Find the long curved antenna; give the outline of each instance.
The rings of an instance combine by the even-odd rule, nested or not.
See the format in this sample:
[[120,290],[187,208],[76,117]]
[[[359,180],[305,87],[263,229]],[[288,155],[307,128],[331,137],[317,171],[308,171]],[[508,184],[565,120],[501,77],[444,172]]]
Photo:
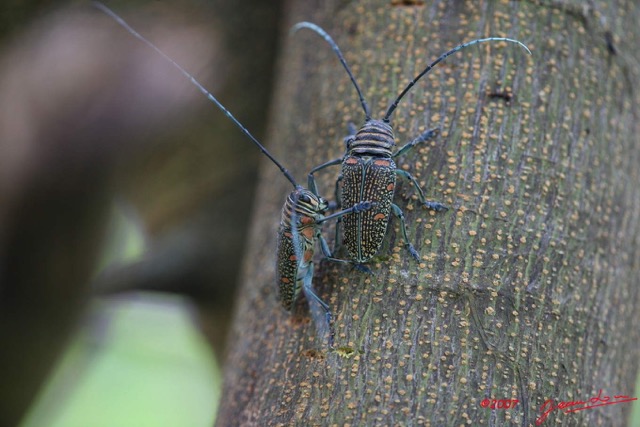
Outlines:
[[266,149],[238,120],[206,89],[189,73],[181,66],[156,46],[135,30],[119,16],[105,5],[97,1],[93,1],[95,6],[113,19],[131,34],[149,46],[176,68],[230,119],[260,150],[264,154],[275,164],[292,184],[296,188],[300,187],[295,180],[289,171],[274,158]]
[[291,28],[290,33],[294,33],[300,29],[305,28],[312,30],[321,36],[331,47],[336,54],[341,63],[348,74],[357,92],[366,117],[366,122],[371,119],[370,111],[368,105],[363,97],[362,92],[344,58],[339,48],[335,42],[327,32],[317,25],[309,22],[304,21],[296,24]]
[[522,46],[531,56],[531,52],[526,45],[519,41],[513,39],[497,37],[491,37],[489,38],[477,39],[460,45],[443,54],[427,67],[410,82],[390,106],[383,119],[384,122],[388,123],[392,114],[395,110],[399,102],[420,78],[427,74],[432,68],[446,58],[462,49],[475,44],[491,41],[504,41],[518,44]]

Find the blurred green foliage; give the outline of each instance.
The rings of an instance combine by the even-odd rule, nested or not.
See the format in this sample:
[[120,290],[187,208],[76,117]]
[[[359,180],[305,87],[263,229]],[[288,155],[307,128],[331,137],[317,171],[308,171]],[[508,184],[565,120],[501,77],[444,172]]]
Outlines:
[[208,344],[192,321],[190,307],[183,299],[149,294],[138,294],[125,298],[111,299],[93,304],[90,316],[91,321],[78,334],[25,421],[21,427],[145,427],[212,426],[217,408],[221,378],[216,362]]

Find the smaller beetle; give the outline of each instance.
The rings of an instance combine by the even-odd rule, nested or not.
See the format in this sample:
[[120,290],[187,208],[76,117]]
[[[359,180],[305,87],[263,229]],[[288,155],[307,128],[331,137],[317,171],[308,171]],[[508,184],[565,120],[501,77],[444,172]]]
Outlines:
[[[509,38],[493,37],[474,40],[460,45],[443,54],[416,76],[402,91],[392,103],[381,120],[372,119],[369,109],[361,90],[337,45],[327,32],[315,24],[308,22],[300,22],[292,27],[291,32],[306,28],[316,32],[330,45],[348,74],[356,90],[365,114],[365,123],[359,130],[346,138],[346,152],[343,157],[322,164],[311,170],[308,176],[308,187],[317,194],[314,173],[327,167],[342,164],[342,170],[336,182],[336,199],[340,201],[340,206],[352,206],[364,200],[375,202],[376,206],[369,210],[344,217],[344,239],[350,257],[357,266],[364,270],[369,270],[362,265],[376,255],[382,245],[391,212],[400,220],[402,236],[406,247],[414,259],[419,260],[419,255],[408,238],[403,211],[393,201],[396,183],[396,175],[400,175],[408,179],[415,188],[422,205],[436,211],[448,210],[443,204],[426,200],[425,196],[416,179],[409,173],[396,167],[394,158],[405,154],[415,146],[430,140],[437,135],[439,129],[429,129],[393,153],[392,149],[396,146],[390,119],[398,104],[419,79],[425,75],[436,65],[447,57],[464,48],[479,43],[493,41],[504,41],[520,45],[530,54],[529,50],[523,43]],[[336,243],[340,234],[336,229]]]
[[289,171],[273,157],[255,137],[208,91],[188,72],[156,46],[136,31],[120,17],[102,3],[94,2],[96,7],[111,17],[131,34],[154,50],[176,68],[229,118],[280,170],[295,188],[287,197],[282,211],[277,243],[277,281],[281,303],[285,309],[291,310],[299,294],[301,289],[307,298],[312,316],[321,337],[328,335],[329,345],[332,349],[334,336],[331,327],[332,314],[329,307],[315,292],[312,285],[313,273],[313,259],[316,240],[319,240],[325,258],[332,261],[345,263],[349,261],[333,258],[326,242],[321,233],[320,225],[327,220],[339,218],[348,214],[364,212],[377,204],[366,201],[353,204],[350,208],[325,216],[329,206],[328,202],[314,192],[305,189],[297,183]]
[[329,336],[329,347],[333,349],[334,335],[331,326],[332,315],[329,306],[315,293],[312,284],[314,270],[313,261],[316,239],[320,242],[324,257],[331,261],[345,263],[349,261],[333,258],[326,242],[321,233],[321,224],[330,219],[339,218],[347,214],[365,211],[373,207],[375,203],[361,202],[348,209],[324,216],[329,207],[329,202],[306,189],[296,185],[293,192],[288,195],[282,210],[277,242],[277,262],[276,269],[281,303],[285,309],[291,310],[302,289],[309,304],[309,308],[318,330],[318,336]]

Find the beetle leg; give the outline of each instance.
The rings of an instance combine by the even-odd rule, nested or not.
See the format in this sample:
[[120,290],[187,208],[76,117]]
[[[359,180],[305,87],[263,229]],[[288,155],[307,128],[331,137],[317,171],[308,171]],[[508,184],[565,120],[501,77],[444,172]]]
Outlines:
[[318,237],[321,243],[321,247],[324,255],[327,260],[334,262],[345,264],[349,264],[361,272],[367,274],[372,274],[371,269],[365,265],[360,263],[356,263],[350,260],[345,260],[333,257],[333,256],[329,250],[328,245],[325,239],[320,235]]
[[334,258],[332,253],[325,238],[320,234],[316,237],[319,239],[324,257],[331,261],[338,262],[349,263],[350,261]]
[[416,261],[419,261],[419,255],[418,253],[410,242],[407,235],[406,226],[404,215],[401,209],[396,205],[392,203],[391,206],[394,214],[400,221],[401,225],[401,229],[405,243],[407,249]]
[[355,136],[357,132],[357,128],[355,124],[353,122],[349,122],[347,125],[348,138],[349,137]]
[[430,209],[437,211],[444,211],[448,210],[448,207],[438,202],[429,201],[425,199],[424,193],[417,181],[410,173],[401,169],[396,169],[396,174],[403,176],[409,180],[417,190],[420,201],[424,206]]
[[333,260],[333,256],[328,246],[328,244],[326,240],[322,235],[321,233],[318,233],[317,237],[320,241],[321,247],[323,254],[326,258],[331,259]]
[[345,260],[334,257],[329,249],[328,244],[320,232],[318,232],[316,237],[320,242],[322,251],[325,258],[330,261],[345,264],[349,264],[361,272],[368,274],[372,274],[371,269],[364,264],[356,263],[350,260]]
[[343,140],[345,147],[345,148],[348,152],[349,147],[355,136],[357,132],[357,128],[353,122],[349,122],[347,126],[347,136],[344,137]]
[[321,338],[328,335],[329,339],[329,346],[332,350],[334,346],[334,339],[335,335],[331,325],[332,319],[332,314],[329,307],[316,293],[313,288],[312,283],[314,268],[312,263],[303,280],[303,291],[308,302],[311,314],[313,318],[318,334]]
[[402,155],[406,153],[417,145],[424,142],[428,141],[436,136],[439,132],[439,128],[434,128],[426,131],[399,149],[392,157],[394,158]]
[[351,261],[334,258],[328,246],[328,244],[326,240],[322,235],[321,233],[318,233],[317,238],[319,239],[324,257],[330,261],[335,262],[337,262],[347,264],[351,264]]
[[319,195],[318,192],[314,174],[316,172],[327,167],[336,165],[341,164],[343,160],[342,158],[338,158],[327,162],[313,168],[308,174],[308,186],[309,190],[313,192],[317,196]]
[[324,217],[321,219],[316,221],[317,224],[320,224],[328,220],[341,217],[347,214],[353,213],[357,213],[366,211],[377,205],[377,202],[364,201],[356,204],[350,208],[339,211],[332,214]]

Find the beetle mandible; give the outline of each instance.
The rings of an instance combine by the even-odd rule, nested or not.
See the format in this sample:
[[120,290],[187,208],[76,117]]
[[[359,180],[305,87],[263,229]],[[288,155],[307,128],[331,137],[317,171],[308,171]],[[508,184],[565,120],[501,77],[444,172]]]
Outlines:
[[321,233],[321,224],[330,219],[335,219],[372,208],[376,204],[367,201],[359,202],[346,209],[325,216],[330,204],[316,193],[304,188],[297,183],[290,172],[274,157],[266,149],[226,108],[186,70],[151,42],[135,30],[119,16],[102,3],[95,2],[96,7],[108,15],[135,37],[150,47],[171,64],[226,115],[280,170],[295,189],[288,195],[282,210],[277,242],[277,257],[276,270],[280,301],[285,309],[291,310],[302,289],[307,299],[314,320],[321,336],[329,335],[329,345],[333,348],[333,333],[331,327],[332,316],[329,306],[317,295],[312,286],[313,272],[313,259],[316,241],[319,240],[325,258],[337,262],[348,262],[333,257],[326,241]]
[[[300,22],[292,27],[291,32],[306,28],[319,34],[332,48],[348,75],[356,90],[365,114],[365,124],[345,139],[346,151],[343,157],[322,164],[311,170],[308,176],[308,187],[317,194],[314,173],[327,167],[342,164],[342,170],[336,182],[336,199],[340,201],[340,206],[352,206],[364,200],[376,202],[376,206],[369,210],[344,217],[344,240],[350,257],[356,265],[363,269],[368,270],[363,264],[377,254],[383,242],[391,213],[399,219],[403,239],[406,247],[414,259],[419,260],[418,253],[408,239],[403,211],[393,202],[397,174],[407,178],[416,189],[421,205],[438,212],[449,209],[441,203],[428,201],[416,179],[409,173],[396,167],[394,159],[406,153],[417,145],[430,140],[438,133],[438,128],[428,130],[400,148],[393,154],[392,150],[396,145],[390,119],[400,100],[405,96],[418,80],[428,73],[431,69],[447,57],[462,49],[482,42],[503,41],[519,44],[530,54],[528,47],[518,40],[499,37],[492,37],[473,40],[459,45],[440,56],[415,77],[401,92],[391,104],[381,120],[372,119],[369,108],[359,87],[338,46],[325,30],[310,22]],[[336,229],[336,241],[339,234]]]

